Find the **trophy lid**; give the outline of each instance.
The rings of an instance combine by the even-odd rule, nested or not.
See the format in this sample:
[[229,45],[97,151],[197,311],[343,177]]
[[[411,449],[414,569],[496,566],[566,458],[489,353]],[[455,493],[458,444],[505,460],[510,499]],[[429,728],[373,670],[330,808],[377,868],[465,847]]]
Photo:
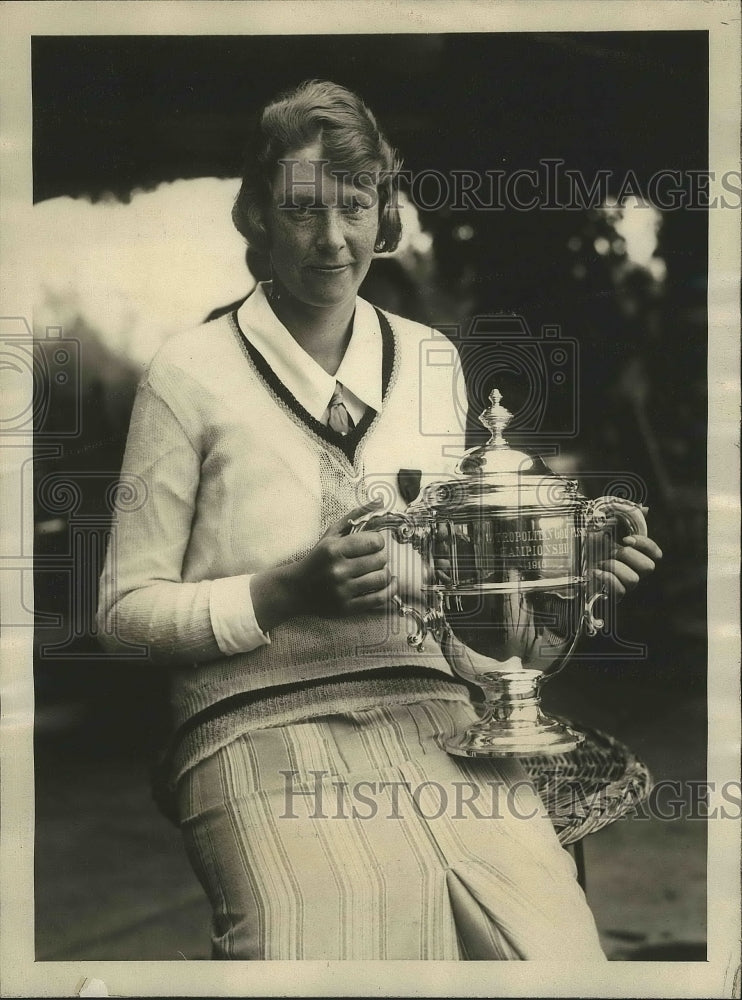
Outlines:
[[468,450],[459,461],[454,479],[431,484],[420,499],[426,507],[439,510],[449,516],[459,510],[463,513],[474,507],[484,510],[500,511],[527,508],[543,510],[576,502],[580,496],[576,481],[564,478],[553,473],[541,458],[510,447],[503,435],[512,418],[512,413],[502,405],[502,393],[495,387],[489,395],[490,404],[479,417],[480,421],[490,432],[490,438],[486,443]]
[[514,415],[502,405],[502,393],[495,387],[489,394],[490,405],[479,416],[480,423],[491,432],[490,439],[484,444],[468,450],[458,464],[457,471],[460,475],[475,476],[497,475],[511,473],[522,475],[550,476],[551,472],[540,457],[511,448],[505,440],[504,432]]

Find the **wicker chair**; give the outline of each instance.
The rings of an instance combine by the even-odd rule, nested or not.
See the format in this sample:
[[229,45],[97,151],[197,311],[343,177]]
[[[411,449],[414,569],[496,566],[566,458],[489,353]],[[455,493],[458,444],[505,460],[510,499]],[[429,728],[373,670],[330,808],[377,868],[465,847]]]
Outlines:
[[569,723],[585,734],[585,742],[578,748],[565,754],[522,758],[522,764],[541,797],[563,846],[572,846],[580,884],[584,890],[586,885],[583,838],[602,829],[629,813],[646,799],[653,784],[647,766],[622,743],[605,733]]

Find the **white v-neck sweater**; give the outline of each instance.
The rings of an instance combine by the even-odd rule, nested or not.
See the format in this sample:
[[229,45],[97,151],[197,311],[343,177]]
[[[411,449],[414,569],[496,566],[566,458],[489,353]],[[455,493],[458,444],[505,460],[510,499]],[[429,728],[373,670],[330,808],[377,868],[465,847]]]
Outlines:
[[[423,470],[423,481],[451,475],[453,460],[443,449],[462,442],[461,422],[453,404],[453,366],[450,393],[440,392],[441,366],[456,353],[448,341],[424,326],[393,316],[384,324],[384,395],[381,413],[370,411],[348,438],[339,438],[304,411],[241,333],[232,314],[169,339],[156,355],[137,393],[122,472],[123,482],[101,585],[99,633],[104,645],[115,649],[121,641],[147,644],[153,658],[167,662],[172,672],[172,702],[176,726],[196,717],[213,728],[205,743],[226,742],[231,730],[225,720],[239,714],[240,725],[275,725],[318,714],[367,708],[385,702],[468,697],[435,641],[429,637],[424,652],[412,651],[405,639],[414,626],[391,612],[341,617],[302,616],[273,628],[268,644],[226,656],[214,639],[210,602],[220,599],[220,621],[225,621],[224,594],[230,595],[227,612],[239,633],[251,574],[305,556],[334,520],[374,495],[384,497],[386,509],[404,510],[398,483],[399,470]],[[413,548],[387,541],[389,556],[407,599],[421,605],[422,565]],[[433,407],[435,427],[424,426]]]

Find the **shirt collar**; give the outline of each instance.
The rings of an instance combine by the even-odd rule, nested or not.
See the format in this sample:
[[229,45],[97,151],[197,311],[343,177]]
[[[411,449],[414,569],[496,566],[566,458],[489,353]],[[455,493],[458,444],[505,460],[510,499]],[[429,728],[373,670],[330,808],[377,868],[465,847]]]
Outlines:
[[355,422],[359,421],[367,405],[380,412],[382,405],[382,338],[374,306],[357,296],[351,336],[347,349],[335,376],[328,374],[296,341],[274,313],[268,301],[266,283],[260,283],[239,308],[236,316],[241,330],[296,399],[316,420],[323,420],[337,380],[344,386],[344,402]]

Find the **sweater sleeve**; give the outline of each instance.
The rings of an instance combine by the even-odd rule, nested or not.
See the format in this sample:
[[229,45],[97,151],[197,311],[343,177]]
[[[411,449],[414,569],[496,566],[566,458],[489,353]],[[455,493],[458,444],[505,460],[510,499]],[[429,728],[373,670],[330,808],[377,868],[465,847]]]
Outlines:
[[226,653],[248,650],[269,641],[255,621],[249,589],[250,575],[192,582],[182,580],[182,569],[195,511],[200,475],[200,456],[172,410],[145,379],[138,390],[132,414],[105,566],[101,580],[97,630],[104,649],[116,650],[126,643],[146,644],[153,659],[199,662],[215,659]]

